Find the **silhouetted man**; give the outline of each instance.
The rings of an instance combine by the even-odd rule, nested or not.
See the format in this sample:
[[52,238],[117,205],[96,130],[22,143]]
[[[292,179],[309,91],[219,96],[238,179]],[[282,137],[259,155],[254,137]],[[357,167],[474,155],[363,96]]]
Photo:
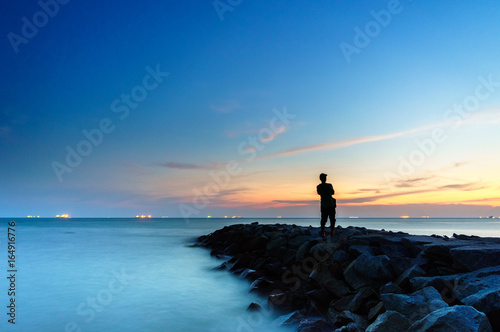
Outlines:
[[317,186],[317,192],[321,197],[321,236],[326,236],[325,231],[325,227],[328,217],[330,220],[331,231],[330,233],[333,237],[336,219],[335,218],[336,200],[331,196],[335,194],[332,184],[326,182],[327,174],[322,173],[319,177],[322,183]]

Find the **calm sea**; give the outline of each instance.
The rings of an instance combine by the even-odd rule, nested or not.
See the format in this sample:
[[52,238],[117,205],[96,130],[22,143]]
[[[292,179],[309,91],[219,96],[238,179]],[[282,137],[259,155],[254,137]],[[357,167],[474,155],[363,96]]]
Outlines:
[[[188,222],[181,219],[106,219],[102,218],[84,219],[0,219],[1,280],[0,285],[0,331],[239,331],[292,331],[275,327],[276,314],[266,308],[261,313],[250,313],[245,310],[252,301],[265,306],[266,301],[249,291],[249,283],[225,271],[212,270],[222,262],[210,256],[208,250],[189,246],[197,236],[207,234],[226,225],[258,221],[262,223],[283,223],[318,226],[318,219],[193,219]],[[500,237],[500,219],[339,219],[338,224],[344,227],[351,225],[421,234],[438,234],[443,235],[462,234]],[[7,226],[11,221],[15,221],[15,297],[7,295],[11,286],[9,279]],[[11,298],[15,299],[15,326],[8,322],[8,307]]]

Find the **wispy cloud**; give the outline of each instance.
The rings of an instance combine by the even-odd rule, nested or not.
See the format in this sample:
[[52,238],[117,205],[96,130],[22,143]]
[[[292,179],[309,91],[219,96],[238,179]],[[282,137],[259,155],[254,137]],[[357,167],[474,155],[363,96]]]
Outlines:
[[387,198],[403,196],[422,193],[432,192],[435,190],[431,189],[422,189],[420,190],[406,191],[402,192],[385,194],[379,195],[366,196],[362,197],[345,199],[339,200],[338,202],[343,204],[347,204],[354,203],[352,204],[366,203],[376,201],[380,199]]
[[486,188],[483,186],[478,186],[478,184],[474,183],[467,183],[465,184],[451,184],[439,187],[438,189],[455,189],[463,191],[469,191],[480,190]]
[[287,128],[284,126],[279,128],[276,131],[272,131],[272,133],[270,136],[264,137],[262,138],[262,142],[266,142],[266,143],[274,140],[278,136],[283,133],[286,132]]
[[159,163],[156,165],[172,169],[183,170],[209,170],[218,169],[220,168],[222,164],[213,162],[214,163],[204,164],[185,163],[179,162],[167,162],[163,163]]
[[362,188],[353,191],[348,194],[352,195],[363,194],[370,193],[374,193],[378,194],[382,191],[381,190],[380,188]]
[[486,198],[480,198],[476,199],[462,200],[461,203],[480,202],[487,202],[491,203],[491,206],[496,206],[497,208],[500,200],[500,198],[496,197],[488,197]]
[[[373,202],[383,198],[387,198],[394,197],[403,196],[422,193],[432,192],[434,190],[426,189],[420,189],[422,190],[417,190],[401,192],[397,193],[390,193],[378,195],[374,195],[352,198],[345,198],[341,199],[337,198],[337,204],[357,204]],[[282,204],[295,205],[318,205],[319,199],[317,200],[273,200],[273,202]]]
[[407,188],[419,186],[423,185],[426,182],[435,178],[435,176],[429,176],[425,177],[422,177],[406,179],[395,181],[394,187],[399,188]]
[[[436,122],[402,131],[381,135],[370,136],[325,143],[295,148],[260,157],[259,159],[266,159],[290,155],[308,152],[318,150],[324,150],[337,149],[355,145],[392,139],[419,133],[436,128],[448,128],[456,124],[453,122],[449,122],[443,121],[441,122]],[[500,111],[496,110],[488,110],[490,111],[478,112],[477,116],[462,120],[461,125],[467,123],[472,124],[477,123],[490,125],[500,119]],[[467,163],[456,163],[454,167],[459,167],[464,165]]]
[[295,154],[307,152],[316,150],[335,149],[341,148],[353,145],[371,142],[389,139],[395,138],[403,135],[403,131],[402,132],[384,135],[372,136],[360,138],[344,140],[330,143],[326,143],[308,146],[306,147],[294,148],[261,157],[260,159],[266,159]]
[[293,205],[309,205],[313,204],[317,205],[319,201],[319,199],[317,200],[274,200],[271,202],[276,203]]

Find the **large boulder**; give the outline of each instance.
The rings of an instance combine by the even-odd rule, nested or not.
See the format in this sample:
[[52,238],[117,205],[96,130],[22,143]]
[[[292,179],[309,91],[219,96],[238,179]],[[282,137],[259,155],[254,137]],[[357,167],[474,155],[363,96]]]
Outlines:
[[442,300],[441,296],[435,288],[431,287],[427,287],[423,289],[407,295],[403,294],[392,294],[390,293],[381,295],[382,300],[387,311],[395,311],[403,315],[409,319],[411,323],[421,319],[433,311],[443,308],[448,307],[448,304]]
[[391,282],[389,282],[389,283],[381,287],[380,286],[379,293],[381,294],[390,293],[401,294],[405,293],[399,286]]
[[411,326],[407,318],[399,313],[394,311],[386,311],[386,312],[378,316],[376,320],[366,329],[366,332],[400,332],[405,331]]
[[335,326],[339,326],[343,327],[339,330],[338,328],[336,331],[353,331],[357,332],[360,331],[364,331],[368,327],[369,323],[366,319],[359,315],[353,313],[349,311],[342,311],[338,316],[334,324]]
[[321,261],[315,265],[309,276],[310,279],[315,281],[318,285],[321,285],[327,281],[335,277],[334,272],[334,267],[331,261]]
[[500,244],[491,244],[487,245],[483,244],[479,244],[481,245],[464,246],[450,249],[450,254],[453,259],[458,265],[466,268],[471,271],[474,271],[482,268],[495,266],[500,265]]
[[309,249],[312,245],[313,241],[306,241],[302,243],[297,250],[296,255],[296,259],[295,257],[296,262],[300,262],[302,265],[303,260],[307,257]]
[[328,308],[328,307],[330,303],[333,299],[333,297],[331,293],[324,289],[316,289],[311,291],[307,292],[307,298],[311,300],[318,303],[322,306]]
[[259,294],[264,295],[269,294],[275,287],[275,282],[271,281],[264,277],[260,277],[255,280],[254,280],[250,286],[250,292],[255,292]]
[[381,314],[385,312],[385,308],[383,303],[384,302],[380,301],[375,306],[371,308],[367,316],[368,320],[372,322],[373,322],[373,320]]
[[415,277],[420,277],[425,275],[425,271],[420,267],[418,265],[414,265],[408,269],[404,272],[396,279],[395,284],[406,290],[409,290],[411,286],[410,284],[410,280]]
[[466,305],[471,306],[480,311],[486,314],[489,319],[491,324],[495,330],[500,330],[500,266],[484,268],[470,273],[457,276],[453,281],[453,285],[452,296],[457,298],[462,303]]
[[330,260],[326,260],[320,262],[315,265],[309,276],[310,279],[315,281],[319,286],[323,285],[324,283],[333,278],[338,279],[342,277],[342,266],[340,263]]
[[378,289],[378,288],[394,278],[389,257],[385,255],[373,256],[367,253],[364,253],[354,260],[344,271],[344,277],[348,284],[356,290],[368,286]]
[[279,316],[279,317],[275,319],[273,323],[277,326],[289,326],[298,325],[305,317],[301,311],[297,310],[288,314]]
[[245,243],[244,247],[246,252],[247,251],[260,250],[265,249],[267,244],[269,240],[267,236],[263,235],[258,236],[258,237],[251,239]]
[[277,236],[279,237],[276,237],[267,243],[266,248],[267,251],[271,250],[275,248],[278,248],[282,246],[286,246],[286,242],[287,242],[286,238],[282,236]]
[[350,290],[348,286],[345,282],[346,281],[335,279],[336,278],[331,278],[322,284],[322,287],[334,295],[335,297],[340,298],[346,295],[350,292]]
[[350,258],[350,257],[345,251],[341,250],[336,250],[331,257],[333,261],[340,262],[344,262],[349,260]]
[[297,332],[328,332],[332,331],[333,327],[329,324],[323,320],[307,319],[305,319],[300,322],[298,329],[297,327]]
[[273,292],[268,298],[268,306],[274,310],[281,312],[288,312],[303,309],[308,301],[307,295],[302,289],[298,289],[294,291],[286,291],[281,293],[277,293]]
[[465,304],[475,307],[478,310],[484,312],[489,312],[497,310],[500,310],[500,266],[496,266],[482,269],[455,277],[454,284],[453,294],[461,301]]
[[255,259],[252,255],[245,253],[240,255],[239,256],[231,268],[230,271],[234,272],[234,271],[251,267]]
[[303,244],[309,241],[310,237],[311,236],[305,235],[298,235],[289,239],[288,242],[289,247],[294,248],[292,249],[297,249]]
[[411,279],[412,286],[417,289],[431,286],[439,290],[444,300],[449,303],[459,303],[471,306],[482,312],[486,313],[494,328],[500,329],[500,314],[500,266],[489,267],[463,274],[435,277],[419,277]]
[[371,245],[363,244],[359,244],[357,245],[353,245],[349,246],[348,253],[352,256],[356,258],[365,253],[375,256],[377,253],[375,248],[370,246]]
[[351,301],[344,309],[345,310],[349,311],[354,313],[367,315],[370,309],[377,304],[377,295],[373,289],[366,287],[359,290],[359,291]]
[[429,332],[433,331],[448,332],[493,332],[492,328],[485,314],[469,306],[461,306],[456,306],[439,309],[429,314],[420,320],[411,325],[407,332]]

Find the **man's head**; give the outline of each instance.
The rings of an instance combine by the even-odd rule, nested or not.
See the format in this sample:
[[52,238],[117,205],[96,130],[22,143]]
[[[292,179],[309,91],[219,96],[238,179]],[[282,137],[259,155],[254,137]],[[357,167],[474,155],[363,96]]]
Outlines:
[[320,181],[324,183],[325,181],[326,183],[327,174],[323,173],[321,173],[319,177]]

